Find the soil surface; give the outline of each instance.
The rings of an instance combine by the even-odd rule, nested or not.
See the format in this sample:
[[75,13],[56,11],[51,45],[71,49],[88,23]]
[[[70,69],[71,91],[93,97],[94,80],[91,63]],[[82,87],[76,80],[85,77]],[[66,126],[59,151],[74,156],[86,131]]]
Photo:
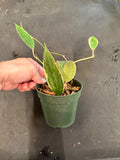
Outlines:
[[[64,89],[62,95],[64,95],[64,96],[73,94],[81,89],[80,88],[79,86],[74,86],[73,81],[66,83],[64,83]],[[49,84],[44,84],[44,86],[43,84],[41,88],[38,89],[42,92],[50,95],[56,95],[50,88],[48,85]]]

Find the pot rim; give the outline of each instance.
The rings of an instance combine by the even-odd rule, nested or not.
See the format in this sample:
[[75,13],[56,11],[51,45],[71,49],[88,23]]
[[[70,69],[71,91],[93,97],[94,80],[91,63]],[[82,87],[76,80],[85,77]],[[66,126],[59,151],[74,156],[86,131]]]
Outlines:
[[78,81],[81,85],[81,86],[80,90],[74,93],[69,95],[64,95],[66,96],[62,95],[51,95],[44,93],[40,91],[39,91],[37,86],[41,84],[36,84],[36,88],[37,92],[40,92],[38,93],[42,94],[46,96],[48,96],[52,97],[50,96],[55,97],[65,97],[72,96],[76,94],[77,94],[82,91],[83,87],[83,86],[82,82],[76,79],[74,79],[72,80]]

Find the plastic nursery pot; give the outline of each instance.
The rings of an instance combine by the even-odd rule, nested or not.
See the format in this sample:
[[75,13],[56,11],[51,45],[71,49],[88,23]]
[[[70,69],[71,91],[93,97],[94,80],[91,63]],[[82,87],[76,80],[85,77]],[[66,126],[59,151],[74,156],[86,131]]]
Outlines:
[[83,86],[82,83],[76,80],[73,80],[74,86],[79,86],[80,88],[81,89],[77,92],[71,95],[61,96],[56,96],[43,93],[38,90],[41,86],[40,84],[37,84],[36,87],[38,95],[40,99],[42,105],[42,109],[45,117],[46,123],[50,126],[54,128],[64,128],[69,126],[72,125],[75,120],[77,107],[79,98],[80,97]]

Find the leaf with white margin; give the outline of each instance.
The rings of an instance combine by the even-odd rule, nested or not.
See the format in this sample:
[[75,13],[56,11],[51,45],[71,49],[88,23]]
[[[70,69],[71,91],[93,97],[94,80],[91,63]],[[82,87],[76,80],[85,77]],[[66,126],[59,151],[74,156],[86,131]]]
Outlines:
[[52,91],[56,93],[57,95],[61,95],[63,91],[64,85],[63,79],[61,74],[55,63],[55,61],[53,57],[50,52],[46,46],[46,44],[44,44],[44,48],[43,61],[43,69],[44,67],[47,82]]
[[92,49],[90,50],[95,50],[98,45],[98,41],[96,37],[93,36],[89,38],[88,41],[89,47]]
[[76,64],[72,61],[57,61],[56,64],[61,73],[64,80],[64,82],[68,82],[72,80],[74,77],[76,73]]
[[28,47],[30,47],[33,51],[35,47],[34,41],[29,33],[25,31],[22,27],[16,24],[15,23],[16,29],[20,37]]

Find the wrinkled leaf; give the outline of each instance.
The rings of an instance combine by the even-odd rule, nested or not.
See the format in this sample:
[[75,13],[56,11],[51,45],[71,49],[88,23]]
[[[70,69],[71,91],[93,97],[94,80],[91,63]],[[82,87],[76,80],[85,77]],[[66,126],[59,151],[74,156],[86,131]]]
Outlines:
[[67,82],[71,81],[74,77],[76,73],[76,64],[72,61],[57,61],[57,63],[56,64],[61,73],[63,78],[65,82]]
[[43,66],[45,71],[46,77],[47,82],[53,92],[54,92],[58,95],[61,95],[63,91],[64,84],[61,74],[58,69],[56,65],[53,57],[49,51],[46,46],[46,44],[44,44],[44,48],[43,61]]
[[88,41],[89,47],[92,49],[90,50],[95,50],[98,45],[98,41],[96,37],[93,36],[89,38]]
[[24,42],[27,46],[28,44],[28,48],[29,46],[33,51],[35,46],[34,41],[29,33],[25,31],[22,27],[16,24],[15,23],[16,29],[20,37]]

